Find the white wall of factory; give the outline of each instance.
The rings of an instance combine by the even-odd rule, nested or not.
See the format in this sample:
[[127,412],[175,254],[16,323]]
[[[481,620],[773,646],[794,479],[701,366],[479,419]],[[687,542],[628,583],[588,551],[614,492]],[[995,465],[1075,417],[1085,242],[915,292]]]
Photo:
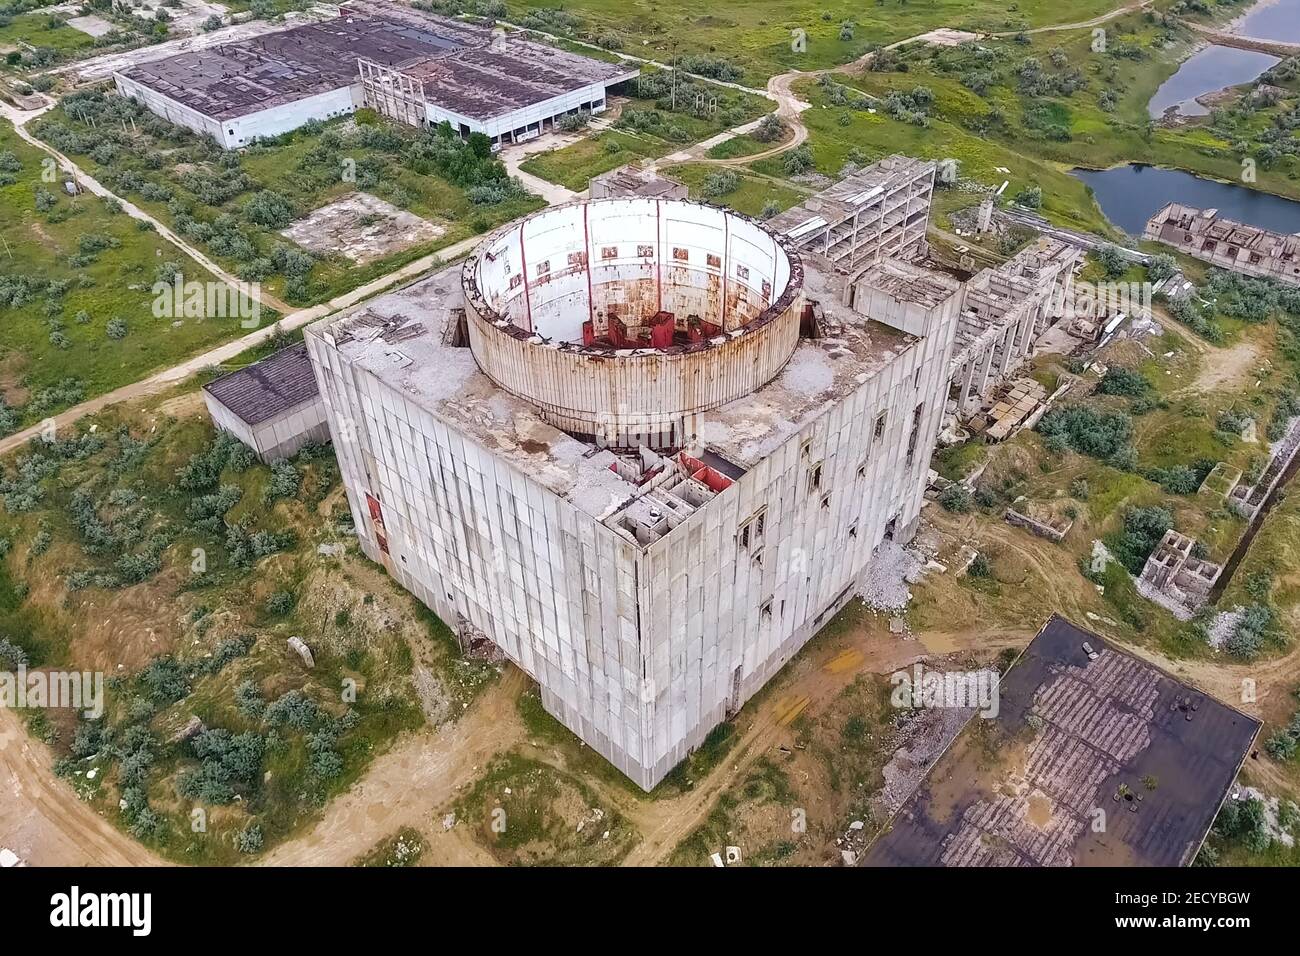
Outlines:
[[[607,109],[607,87],[623,81],[624,76],[611,80],[599,81],[551,98],[487,119],[474,119],[431,103],[426,104],[429,125],[436,126],[445,121],[458,131],[480,132],[497,142],[503,136],[508,141],[520,141],[540,135],[544,127],[548,130],[556,117],[582,109],[598,114]],[[636,75],[634,70],[627,78]]]
[[205,389],[203,396],[210,415],[216,427],[229,433],[254,450],[262,461],[268,463],[293,456],[307,441],[329,441],[330,435],[324,404],[318,397],[294,406],[263,422],[253,425],[246,422]]
[[[649,790],[767,682],[856,593],[859,579],[891,526],[893,539],[906,542],[914,533],[923,500],[929,463],[943,415],[949,363],[962,300],[959,292],[930,313],[926,337],[914,343],[881,370],[738,479],[736,483],[638,556],[636,578],[642,652],[647,662],[642,687],[643,755],[640,773],[628,775]],[[568,678],[563,686],[542,684],[544,705],[595,748],[587,713],[596,708]],[[887,315],[915,314],[896,299]],[[914,417],[919,408],[915,442],[909,457]],[[755,537],[760,512],[765,526],[760,540]],[[742,545],[741,528],[749,525],[749,545]],[[820,466],[820,481],[813,487],[813,472]],[[884,431],[875,436],[882,415]]]
[[218,120],[207,116],[165,95],[120,74],[114,74],[115,87],[119,95],[133,99],[157,115],[172,123],[189,129],[201,135],[205,135],[224,145],[223,131]]
[[222,144],[228,149],[240,148],[263,138],[271,138],[296,129],[313,120],[324,121],[353,113],[363,104],[360,82],[354,85],[332,90],[225,121],[222,125]]
[[156,114],[175,124],[211,138],[227,149],[236,149],[247,145],[259,138],[273,137],[298,128],[311,120],[325,120],[353,113],[361,103],[361,84],[344,87],[223,121],[202,113],[121,74],[114,74],[115,85],[120,95],[134,99]]
[[[362,550],[455,629],[462,618],[491,639],[519,666],[546,687],[561,688],[567,711],[582,714],[583,739],[633,780],[644,783],[640,702],[642,665],[637,626],[636,569],[638,547],[530,479],[367,372],[355,369],[310,328],[306,338],[329,417],[332,436]],[[376,526],[365,491],[378,500],[383,524]],[[388,554],[380,548],[378,533],[385,535]]]
[[[540,683],[544,707],[643,788],[651,789],[715,727],[769,680],[848,600],[888,527],[898,541],[911,537],[920,510],[929,458],[939,427],[961,295],[932,311],[926,337],[916,340],[676,529],[646,549],[581,512],[367,371],[356,370],[312,328],[307,337],[362,549],[454,628],[468,621]],[[753,521],[762,510],[766,527],[757,541]],[[746,546],[739,531],[748,523],[751,532]]]

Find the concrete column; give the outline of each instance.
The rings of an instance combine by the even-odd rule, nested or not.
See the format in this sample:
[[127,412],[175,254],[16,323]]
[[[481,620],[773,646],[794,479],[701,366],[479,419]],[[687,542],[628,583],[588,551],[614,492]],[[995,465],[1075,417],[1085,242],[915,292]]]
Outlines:
[[995,348],[994,344],[990,342],[983,357],[982,369],[979,374],[979,383],[978,395],[982,398],[988,386],[993,357],[993,353]]
[[1015,333],[1015,328],[1011,327],[1006,329],[1002,337],[1001,344],[1001,353],[999,365],[999,376],[1005,376],[1011,363],[1011,359],[1013,351],[1012,344]]
[[974,378],[977,356],[971,356],[966,363],[964,376],[959,399],[959,408],[964,412],[965,406],[969,399],[971,387]]
[[1020,326],[1020,335],[1018,349],[1019,355],[1026,356],[1031,353],[1034,341],[1038,333],[1038,316],[1041,310],[1041,306],[1027,311],[1022,318]]

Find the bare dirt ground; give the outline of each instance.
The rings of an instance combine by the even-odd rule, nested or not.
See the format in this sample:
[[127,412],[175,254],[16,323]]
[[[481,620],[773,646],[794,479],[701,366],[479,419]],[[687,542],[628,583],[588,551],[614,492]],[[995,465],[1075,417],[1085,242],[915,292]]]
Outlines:
[[424,860],[428,863],[453,863],[453,857],[471,852],[469,847],[455,848],[455,842],[437,838],[443,831],[440,818],[435,829],[434,811],[455,796],[458,789],[472,781],[493,755],[508,749],[523,740],[523,728],[518,717],[515,703],[528,681],[518,669],[510,668],[457,722],[434,732],[420,731],[398,741],[387,753],[376,759],[361,780],[346,793],[334,800],[310,832],[279,847],[259,861],[266,865],[345,865],[403,826],[411,826],[430,838],[431,848]]
[[312,251],[323,255],[340,254],[359,264],[365,264],[411,247],[438,239],[446,233],[445,228],[399,208],[378,197],[359,191],[315,209],[279,232],[283,236]]
[[1243,338],[1227,348],[1215,349],[1205,355],[1196,379],[1185,390],[1208,394],[1215,391],[1238,391],[1254,377],[1254,373],[1259,366],[1263,352],[1259,343],[1250,339]]
[[6,846],[33,866],[122,866],[167,865],[163,861],[105,820],[75,795],[71,788],[54,775],[48,748],[30,738],[16,713],[0,707],[0,845]]

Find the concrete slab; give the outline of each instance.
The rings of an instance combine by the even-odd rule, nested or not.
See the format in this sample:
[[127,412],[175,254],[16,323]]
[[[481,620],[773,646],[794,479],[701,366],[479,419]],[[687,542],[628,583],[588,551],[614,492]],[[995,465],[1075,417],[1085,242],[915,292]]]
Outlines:
[[436,240],[445,234],[445,229],[367,193],[357,192],[313,211],[281,231],[281,235],[314,252],[324,255],[339,254],[358,264],[365,264],[422,243]]
[[94,38],[102,37],[114,29],[114,25],[109,21],[94,15],[73,17],[67,21],[69,26]]

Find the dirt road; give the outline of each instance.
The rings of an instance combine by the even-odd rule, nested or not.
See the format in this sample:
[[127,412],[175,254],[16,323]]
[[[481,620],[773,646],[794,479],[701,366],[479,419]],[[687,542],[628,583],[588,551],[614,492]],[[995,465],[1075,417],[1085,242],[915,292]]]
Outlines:
[[161,859],[104,820],[90,806],[77,798],[70,787],[54,775],[49,749],[30,738],[16,713],[0,707],[0,843],[34,866],[76,866],[99,865],[123,866],[166,865]]
[[422,731],[401,738],[391,750],[375,760],[358,783],[330,803],[321,819],[307,833],[278,847],[259,861],[263,865],[346,865],[406,825],[430,834],[435,830],[433,812],[453,797],[458,788],[473,781],[493,756],[523,741],[524,731],[516,712],[516,701],[527,685],[527,676],[510,666],[501,679],[484,693],[456,723],[434,731]]

